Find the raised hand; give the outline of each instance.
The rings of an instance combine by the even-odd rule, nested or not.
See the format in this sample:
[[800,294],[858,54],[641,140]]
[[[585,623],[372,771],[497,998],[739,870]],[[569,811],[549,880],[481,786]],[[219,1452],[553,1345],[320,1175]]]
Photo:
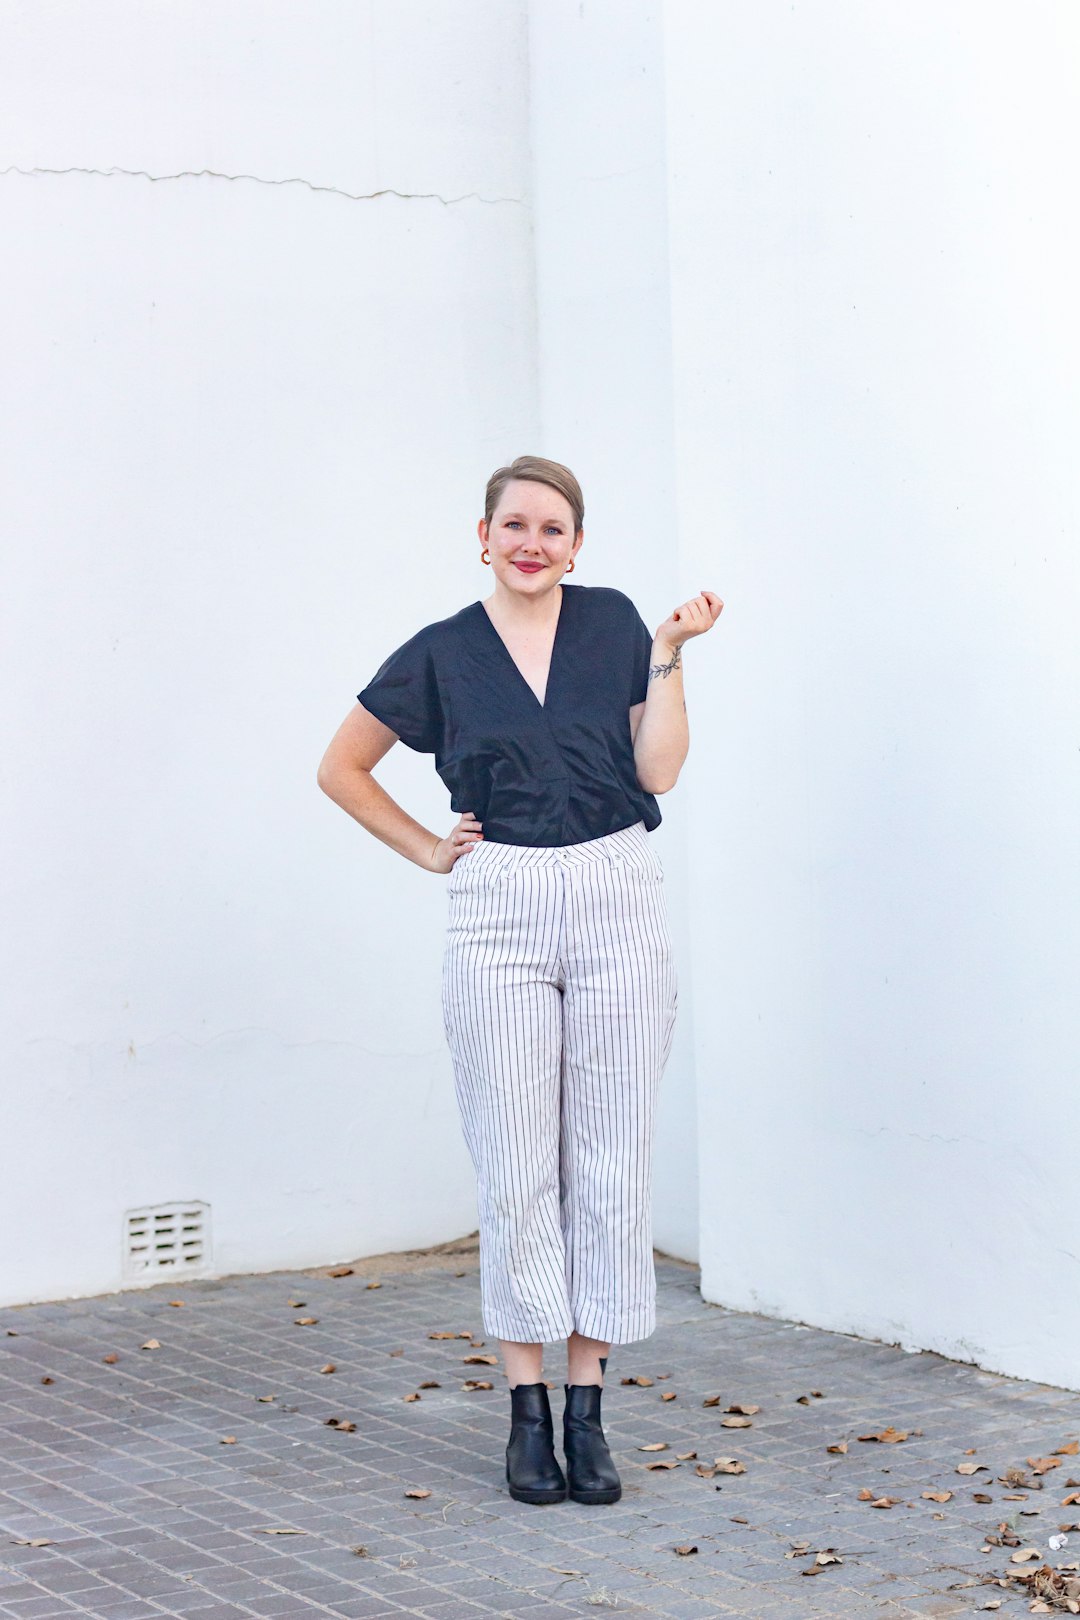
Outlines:
[[669,618],[660,625],[655,636],[674,649],[679,647],[690,638],[704,633],[715,625],[723,608],[723,601],[715,592],[703,590],[696,596],[675,609]]

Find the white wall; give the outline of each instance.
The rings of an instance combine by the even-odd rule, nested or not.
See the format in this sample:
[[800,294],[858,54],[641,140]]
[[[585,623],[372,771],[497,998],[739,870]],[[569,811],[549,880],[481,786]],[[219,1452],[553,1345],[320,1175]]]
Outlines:
[[[1069,1183],[1077,1142],[1077,431],[1076,12],[1068,4],[730,3],[404,3],[93,8],[21,7],[5,38],[0,105],[5,503],[14,561],[5,580],[4,684],[5,914],[0,1303],[116,1288],[124,1210],[179,1197],[211,1201],[219,1272],[308,1264],[442,1240],[475,1226],[475,1187],[456,1112],[438,1002],[444,890],[362,833],[313,784],[321,748],[383,656],[417,627],[485,593],[474,534],[486,475],[523,449],[567,460],[586,486],[581,582],[620,584],[654,623],[703,585],[727,601],[715,635],[685,655],[693,751],[656,836],[667,870],[682,989],[656,1159],[656,1242],[702,1263],[706,1298],[965,1357],[1004,1372],[1080,1386],[1080,1225]],[[388,787],[433,828],[453,820],[431,762],[399,747],[380,770]]]
[[716,574],[725,605],[723,675],[688,762],[689,855],[700,888],[693,926],[694,985],[713,1015],[696,1026],[702,1163],[702,1285],[708,1299],[970,1358],[991,1369],[1080,1387],[1080,1215],[1072,1189],[1080,1123],[1078,771],[1077,371],[1075,155],[1080,146],[1078,15],[1070,4],[759,3],[712,6],[672,0],[664,7],[680,565]]
[[[415,629],[485,592],[474,529],[489,471],[538,437],[535,311],[528,208],[527,45],[522,5],[472,0],[466,29],[457,6],[411,0],[373,6],[257,4],[158,6],[51,4],[7,9],[0,98],[3,350],[3,491],[8,542],[3,649],[5,824],[3,1002],[4,1154],[0,1193],[0,1302],[90,1293],[119,1286],[124,1210],[179,1198],[210,1200],[219,1272],[312,1264],[442,1240],[476,1227],[475,1185],[456,1114],[438,997],[444,887],[369,838],[314,785],[324,745],[384,656]],[[430,764],[398,747],[381,776],[431,827],[450,827],[449,797]]]

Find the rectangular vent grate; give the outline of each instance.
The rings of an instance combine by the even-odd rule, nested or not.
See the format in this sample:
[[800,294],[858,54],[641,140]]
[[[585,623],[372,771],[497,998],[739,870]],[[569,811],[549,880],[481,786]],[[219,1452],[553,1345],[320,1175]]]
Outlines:
[[125,1217],[124,1253],[124,1275],[130,1279],[152,1278],[163,1280],[168,1276],[190,1276],[206,1274],[211,1262],[209,1204],[199,1201],[167,1204],[128,1211]]

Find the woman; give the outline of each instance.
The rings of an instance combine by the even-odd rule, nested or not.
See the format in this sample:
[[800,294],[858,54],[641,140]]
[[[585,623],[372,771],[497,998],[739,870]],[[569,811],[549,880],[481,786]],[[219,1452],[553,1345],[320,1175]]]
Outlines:
[[[678,994],[659,862],[647,839],[661,818],[654,795],[672,789],[689,747],[680,658],[683,643],[714,625],[724,604],[708,590],[677,608],[653,636],[628,596],[610,587],[566,583],[584,539],[581,487],[569,469],[541,457],[521,457],[491,475],[478,535],[495,584],[490,596],[420,630],[384,661],[331,742],[319,770],[319,786],[375,836],[423,868],[449,876],[442,1002],[463,1131],[477,1173],[483,1324],[500,1341],[512,1399],[506,1472],[510,1496],[525,1502],[615,1502],[622,1489],[600,1422],[600,1398],[610,1345],[648,1337],[656,1328],[650,1181],[654,1104],[673,1036]],[[443,839],[418,824],[376,783],[371,770],[397,740],[433,755],[460,819]],[[569,1486],[555,1454],[547,1384],[541,1377],[543,1344],[568,1340],[563,1436]]]

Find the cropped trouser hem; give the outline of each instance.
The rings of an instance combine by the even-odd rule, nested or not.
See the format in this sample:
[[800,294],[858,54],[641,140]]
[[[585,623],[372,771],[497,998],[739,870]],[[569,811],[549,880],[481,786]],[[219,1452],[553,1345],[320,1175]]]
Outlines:
[[443,980],[443,1011],[463,1129],[477,1175],[482,1317],[485,1333],[507,1340],[546,1344],[578,1333],[604,1342],[625,1343],[650,1336],[656,1325],[651,1212],[653,1135],[658,1089],[672,1041],[678,998],[661,867],[642,822],[600,838],[568,846],[521,846],[479,842],[452,868]]
[[614,1317],[603,1305],[577,1312],[574,1322],[569,1317],[543,1322],[523,1317],[508,1317],[500,1312],[484,1312],[484,1332],[491,1338],[503,1338],[519,1345],[555,1345],[574,1333],[580,1333],[581,1338],[593,1338],[609,1345],[633,1345],[642,1338],[650,1338],[656,1330],[656,1311],[650,1311],[630,1319]]

